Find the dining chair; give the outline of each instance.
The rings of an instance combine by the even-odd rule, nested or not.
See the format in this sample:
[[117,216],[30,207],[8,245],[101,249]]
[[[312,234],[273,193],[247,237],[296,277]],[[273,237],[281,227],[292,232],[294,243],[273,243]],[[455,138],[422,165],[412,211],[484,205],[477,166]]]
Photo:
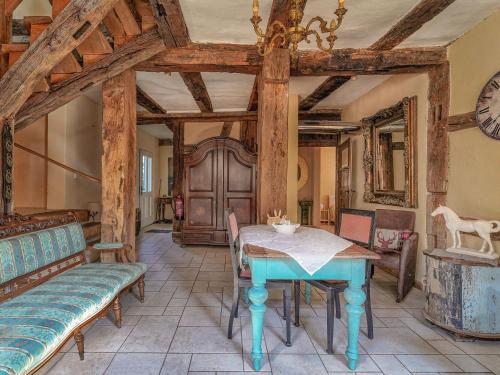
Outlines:
[[[249,290],[252,286],[251,271],[248,266],[242,268],[240,265],[239,256],[240,247],[239,242],[239,231],[236,216],[232,209],[226,209],[225,216],[228,239],[230,249],[233,274],[233,285],[234,285],[232,306],[229,320],[228,331],[228,338],[232,340],[232,331],[234,318],[238,316],[239,301],[242,289]],[[286,320],[286,346],[291,346],[291,305],[292,281],[270,280],[264,285],[268,289],[283,289],[283,307],[284,315],[283,319]]]
[[[337,233],[340,237],[344,238],[356,244],[371,250],[373,245],[375,224],[375,212],[372,211],[342,208],[340,209]],[[341,311],[339,294],[345,290],[348,286],[348,282],[337,280],[307,280],[306,282],[315,287],[325,292],[327,299],[327,353],[333,353],[334,313],[339,320],[341,317]],[[371,307],[370,288],[371,263],[367,260],[365,274],[365,281],[363,288],[366,294],[365,308],[368,330],[367,334],[368,338],[373,339],[373,323]],[[300,298],[300,286],[295,285],[295,315],[296,325],[299,320]]]

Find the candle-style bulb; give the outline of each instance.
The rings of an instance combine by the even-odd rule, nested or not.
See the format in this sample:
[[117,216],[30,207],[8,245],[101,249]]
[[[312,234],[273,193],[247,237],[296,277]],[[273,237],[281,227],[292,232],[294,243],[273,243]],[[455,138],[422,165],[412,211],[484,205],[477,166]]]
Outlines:
[[257,0],[253,0],[253,12],[254,16],[258,16],[259,8],[259,1]]
[[339,8],[344,8],[344,1],[346,0],[339,0]]

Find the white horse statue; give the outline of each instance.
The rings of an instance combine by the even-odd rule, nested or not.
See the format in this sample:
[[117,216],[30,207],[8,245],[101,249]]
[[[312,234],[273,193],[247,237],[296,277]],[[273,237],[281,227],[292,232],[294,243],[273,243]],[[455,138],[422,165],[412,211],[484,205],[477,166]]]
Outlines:
[[[499,255],[495,253],[495,250],[491,241],[491,233],[500,232],[500,221],[472,220],[465,220],[460,218],[454,211],[447,207],[441,205],[431,213],[433,217],[442,213],[445,219],[446,225],[452,236],[453,244],[452,248],[447,250],[470,255],[474,255],[494,259],[499,257]],[[483,240],[483,244],[479,252],[472,250],[462,248],[460,232],[471,233],[476,232]]]

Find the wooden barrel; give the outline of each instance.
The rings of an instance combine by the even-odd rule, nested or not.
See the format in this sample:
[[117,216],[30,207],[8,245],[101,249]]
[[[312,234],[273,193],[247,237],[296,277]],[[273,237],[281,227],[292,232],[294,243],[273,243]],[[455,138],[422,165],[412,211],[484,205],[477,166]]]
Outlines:
[[500,268],[498,260],[492,260],[451,253],[443,250],[436,249],[431,252],[426,252],[426,267],[427,277],[425,289],[426,293],[426,303],[424,315],[429,321],[458,335],[485,338],[500,338]]

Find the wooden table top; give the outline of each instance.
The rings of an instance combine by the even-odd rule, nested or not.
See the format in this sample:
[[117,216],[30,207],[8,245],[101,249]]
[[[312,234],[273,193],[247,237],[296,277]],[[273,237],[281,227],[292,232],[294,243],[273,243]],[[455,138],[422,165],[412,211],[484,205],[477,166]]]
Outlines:
[[[341,259],[380,259],[380,255],[372,251],[366,249],[358,245],[354,244],[353,245],[335,255],[334,258]],[[249,257],[258,258],[289,258],[289,255],[279,251],[267,249],[265,248],[249,244],[246,244],[243,249],[245,254]]]

